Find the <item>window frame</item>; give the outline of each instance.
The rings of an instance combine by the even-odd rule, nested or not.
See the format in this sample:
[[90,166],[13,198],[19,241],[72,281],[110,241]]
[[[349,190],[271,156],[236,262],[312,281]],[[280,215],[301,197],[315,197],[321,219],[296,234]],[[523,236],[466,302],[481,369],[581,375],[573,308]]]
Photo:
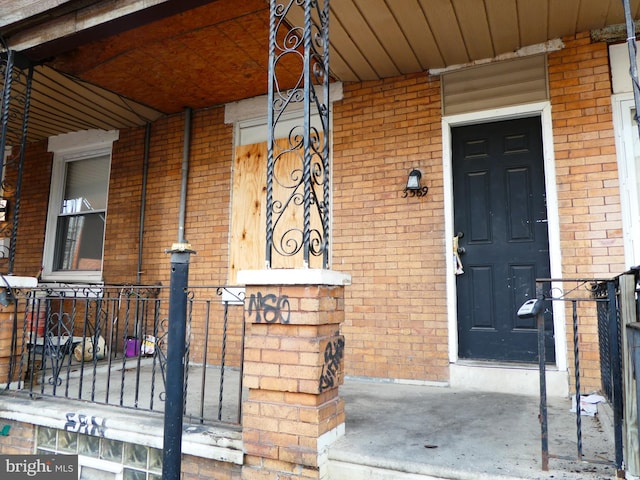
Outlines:
[[638,130],[632,119],[632,112],[635,108],[635,103],[632,92],[612,95],[612,107],[618,166],[622,224],[623,228],[623,238],[625,261],[626,266],[630,268],[638,264],[640,257],[640,200],[640,188],[639,183],[640,165],[636,165],[636,155],[640,155],[640,151],[637,140]]
[[103,472],[114,474],[113,480],[122,480],[123,478],[125,465],[121,463],[117,463],[110,461],[78,454],[78,478],[82,478],[82,469],[85,467]]
[[71,283],[78,282],[97,283],[102,281],[104,256],[104,247],[109,190],[109,179],[106,187],[107,197],[106,206],[104,210],[105,220],[105,228],[103,232],[103,245],[100,269],[96,270],[53,270],[54,264],[58,220],[66,183],[67,165],[71,162],[91,159],[102,156],[109,156],[108,176],[110,180],[113,144],[119,137],[119,131],[92,130],[61,135],[49,138],[49,151],[53,153],[53,157],[44,246],[42,266],[42,280],[52,282],[60,282]]

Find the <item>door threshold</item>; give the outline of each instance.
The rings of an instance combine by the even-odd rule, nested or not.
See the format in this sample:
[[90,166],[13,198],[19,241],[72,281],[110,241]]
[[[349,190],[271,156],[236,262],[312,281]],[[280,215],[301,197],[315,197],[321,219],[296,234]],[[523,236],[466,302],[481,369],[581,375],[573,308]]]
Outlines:
[[[485,391],[536,396],[540,395],[540,378],[538,366],[530,364],[513,364],[479,361],[469,361],[465,360],[450,364],[450,383],[451,387],[463,390]],[[561,397],[569,397],[569,391],[568,372],[558,370],[556,366],[549,365],[546,369],[546,390],[548,396]]]

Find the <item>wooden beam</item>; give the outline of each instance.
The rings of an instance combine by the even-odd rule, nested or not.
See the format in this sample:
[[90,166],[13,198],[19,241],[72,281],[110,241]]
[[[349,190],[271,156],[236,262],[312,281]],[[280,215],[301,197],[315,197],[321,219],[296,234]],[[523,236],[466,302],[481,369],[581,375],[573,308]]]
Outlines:
[[55,9],[65,4],[70,4],[74,0],[0,0],[0,12],[2,12],[2,16],[0,16],[0,28],[6,27],[13,24],[24,21]]
[[178,2],[167,0],[116,0],[109,2],[94,2],[59,16],[47,16],[46,12],[35,25],[29,25],[5,36],[9,46],[12,50],[23,52],[34,61],[42,60],[75,48],[80,44],[107,37],[209,3],[217,0],[182,0]]

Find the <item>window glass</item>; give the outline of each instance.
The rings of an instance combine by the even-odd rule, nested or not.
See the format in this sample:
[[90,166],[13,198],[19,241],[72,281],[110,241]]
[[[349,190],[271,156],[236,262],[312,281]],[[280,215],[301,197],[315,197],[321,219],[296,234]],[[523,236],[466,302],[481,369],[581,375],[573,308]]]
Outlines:
[[64,162],[63,190],[56,219],[52,267],[53,272],[94,272],[102,270],[103,242],[104,237],[110,162],[110,154],[102,154],[97,156]]
[[36,435],[36,453],[41,454],[55,453],[74,454],[79,454],[79,478],[91,480],[161,480],[162,466],[162,450],[145,446],[102,437],[98,437],[44,427],[38,427]]
[[110,160],[109,155],[104,155],[93,158],[67,162],[66,166],[65,187],[60,213],[76,213],[88,211],[105,210],[107,205],[107,195],[109,175],[109,166]]

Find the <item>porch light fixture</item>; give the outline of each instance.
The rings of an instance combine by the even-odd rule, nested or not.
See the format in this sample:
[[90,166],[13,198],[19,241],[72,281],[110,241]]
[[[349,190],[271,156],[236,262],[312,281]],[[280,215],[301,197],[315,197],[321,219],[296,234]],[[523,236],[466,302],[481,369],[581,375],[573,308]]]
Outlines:
[[412,169],[409,173],[406,186],[403,192],[404,193],[403,198],[405,198],[410,195],[419,197],[426,196],[428,190],[427,186],[422,187],[420,183],[422,175],[418,169]]

